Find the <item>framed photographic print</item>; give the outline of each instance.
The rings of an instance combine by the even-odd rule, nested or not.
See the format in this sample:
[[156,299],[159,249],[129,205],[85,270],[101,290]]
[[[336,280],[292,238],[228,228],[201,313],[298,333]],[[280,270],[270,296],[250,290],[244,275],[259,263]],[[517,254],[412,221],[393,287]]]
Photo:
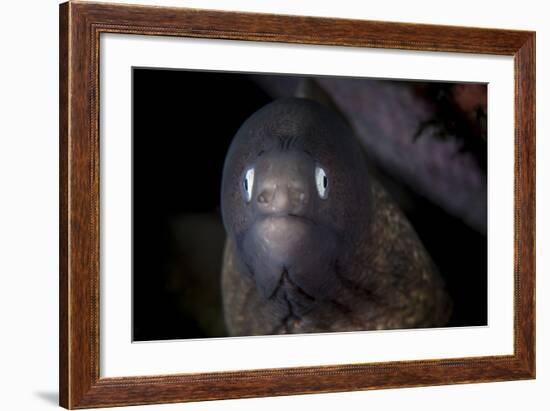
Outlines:
[[534,32],[108,4],[77,1],[60,5],[60,404],[69,409],[524,379],[535,378],[535,37]]

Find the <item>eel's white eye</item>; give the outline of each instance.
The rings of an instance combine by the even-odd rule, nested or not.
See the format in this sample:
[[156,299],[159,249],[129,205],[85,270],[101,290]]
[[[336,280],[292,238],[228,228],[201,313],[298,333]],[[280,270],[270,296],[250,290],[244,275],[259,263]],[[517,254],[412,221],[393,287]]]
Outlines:
[[246,171],[244,179],[243,184],[244,193],[246,201],[249,202],[250,201],[252,197],[254,178],[254,168],[251,168]]
[[328,196],[328,183],[329,185],[328,178],[326,174],[326,173],[322,167],[317,166],[315,169],[315,181],[317,190],[319,195],[321,199],[326,199]]

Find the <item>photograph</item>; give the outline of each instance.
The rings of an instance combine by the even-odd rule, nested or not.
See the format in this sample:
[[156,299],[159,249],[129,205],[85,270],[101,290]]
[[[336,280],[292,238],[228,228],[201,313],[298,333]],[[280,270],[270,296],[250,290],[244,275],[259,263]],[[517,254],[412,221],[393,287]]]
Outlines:
[[278,74],[132,67],[132,339],[136,342],[167,340],[449,327],[487,327],[487,128],[488,96],[486,83]]
[[107,407],[504,381],[535,378],[535,32],[508,27],[492,28],[362,19],[261,13],[76,1],[59,5],[59,405],[69,408]]
[[2,2],[2,36],[0,150],[0,271],[2,278],[1,410],[259,411],[469,410],[548,411],[550,382],[550,253],[544,252],[550,242],[550,186],[543,177],[550,174],[550,115],[550,75],[550,27],[546,2],[457,2],[392,0],[379,2],[301,0],[33,0]]

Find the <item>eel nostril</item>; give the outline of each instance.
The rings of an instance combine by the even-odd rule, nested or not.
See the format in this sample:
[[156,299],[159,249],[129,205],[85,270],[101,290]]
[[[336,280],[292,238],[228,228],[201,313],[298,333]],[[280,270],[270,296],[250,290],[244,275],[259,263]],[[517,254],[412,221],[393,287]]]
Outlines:
[[275,187],[271,188],[272,187],[266,187],[262,189],[261,189],[259,194],[257,198],[257,202],[262,205],[264,206],[268,205],[272,203],[273,199],[276,189]]
[[308,203],[308,194],[300,187],[293,187],[289,185],[283,185],[277,184],[272,187],[267,187],[261,190],[257,196],[256,201],[259,207],[265,211],[274,212],[297,212]]
[[297,206],[305,204],[307,201],[306,195],[303,189],[294,189],[292,190],[291,191],[291,200],[293,204]]

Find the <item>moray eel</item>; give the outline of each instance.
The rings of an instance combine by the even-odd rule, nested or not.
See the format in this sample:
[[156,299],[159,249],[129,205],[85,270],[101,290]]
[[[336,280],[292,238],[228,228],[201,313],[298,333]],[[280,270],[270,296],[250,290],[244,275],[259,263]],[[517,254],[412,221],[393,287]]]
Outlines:
[[440,275],[410,224],[382,187],[370,176],[362,150],[346,122],[338,113],[311,100],[300,98],[283,98],[275,101],[262,108],[246,120],[234,137],[225,160],[221,193],[222,218],[227,235],[222,272],[222,289],[225,321],[230,335],[256,335],[444,326],[450,317],[451,304]]

